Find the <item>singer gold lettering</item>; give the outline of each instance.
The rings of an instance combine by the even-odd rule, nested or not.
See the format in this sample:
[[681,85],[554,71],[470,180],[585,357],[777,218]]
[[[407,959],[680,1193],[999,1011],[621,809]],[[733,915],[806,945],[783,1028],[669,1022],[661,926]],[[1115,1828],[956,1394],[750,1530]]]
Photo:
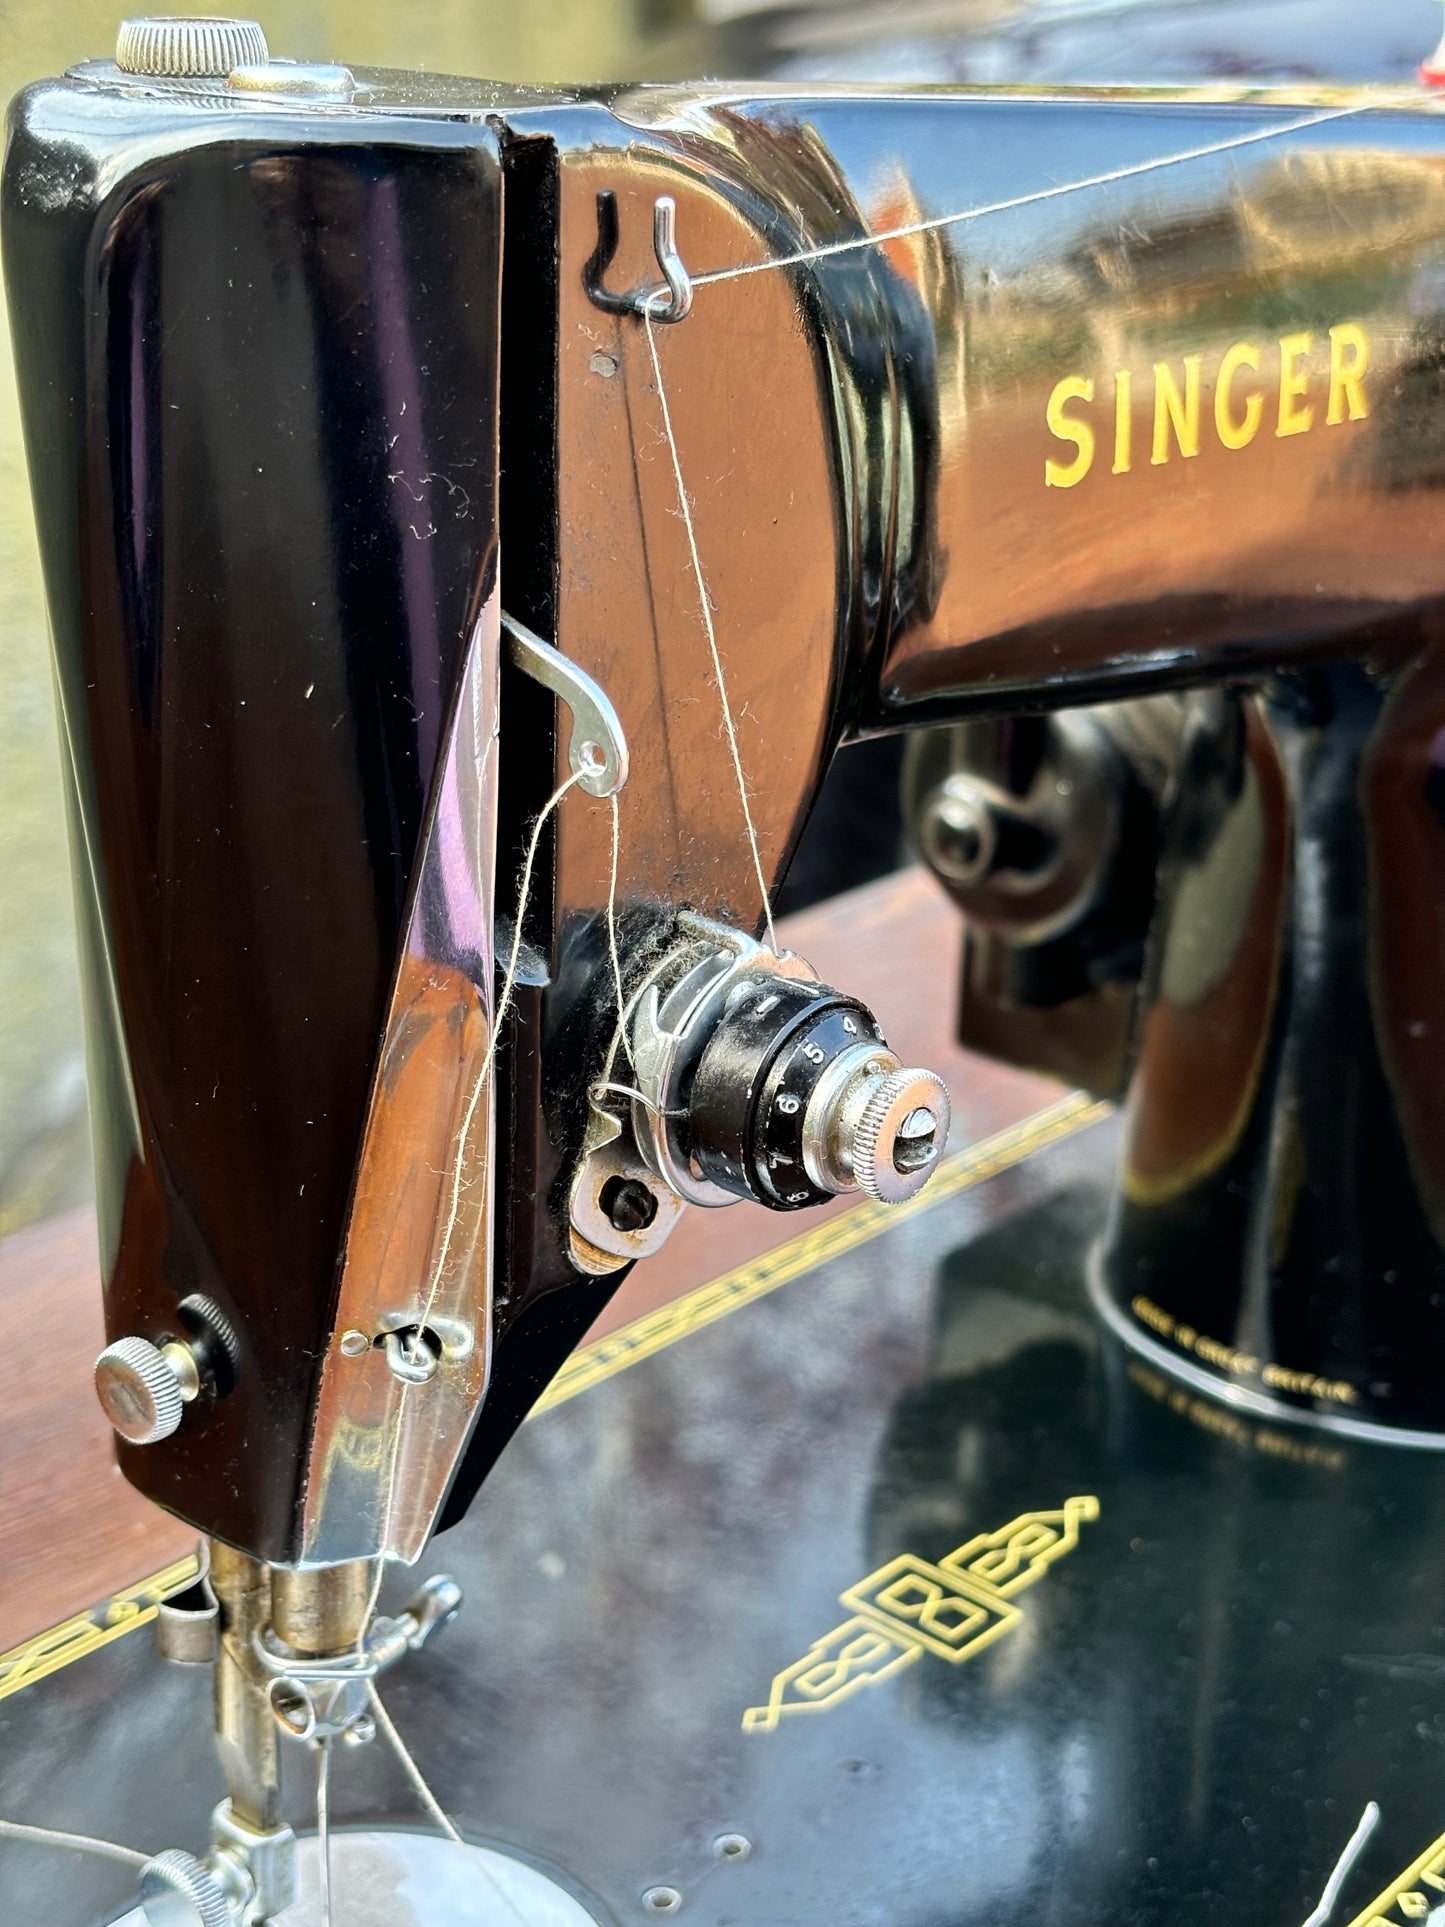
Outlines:
[[1268,342],[1244,339],[1229,344],[1217,358],[1197,352],[1156,360],[1147,372],[1121,367],[1105,378],[1070,372],[1054,383],[1045,408],[1046,427],[1056,442],[1073,450],[1067,460],[1050,451],[1043,462],[1046,487],[1073,488],[1093,470],[1099,435],[1112,429],[1112,475],[1132,472],[1135,410],[1144,412],[1151,468],[1199,456],[1209,424],[1220,448],[1234,452],[1249,447],[1266,427],[1266,400],[1276,440],[1306,434],[1320,424],[1335,426],[1367,419],[1370,410],[1365,384],[1371,357],[1370,341],[1362,324],[1348,321],[1331,326],[1324,335],[1303,329]]

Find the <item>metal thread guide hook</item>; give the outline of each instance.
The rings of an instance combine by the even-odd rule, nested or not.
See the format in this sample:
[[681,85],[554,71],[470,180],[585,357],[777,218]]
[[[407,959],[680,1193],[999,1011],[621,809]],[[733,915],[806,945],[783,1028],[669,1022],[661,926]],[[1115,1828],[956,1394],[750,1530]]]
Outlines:
[[509,655],[514,666],[551,691],[570,711],[569,765],[580,788],[596,798],[616,795],[628,781],[629,759],[625,733],[611,701],[593,678],[520,622],[503,611],[500,624],[507,637]]
[[615,256],[619,239],[616,194],[606,189],[597,194],[598,242],[584,269],[584,284],[590,299],[605,311],[651,318],[654,323],[675,323],[687,318],[695,295],[692,281],[676,245],[676,203],[670,195],[658,196],[653,211],[653,241],[655,258],[667,290],[666,300],[659,286],[640,286],[626,292],[612,292],[604,284],[604,277]]

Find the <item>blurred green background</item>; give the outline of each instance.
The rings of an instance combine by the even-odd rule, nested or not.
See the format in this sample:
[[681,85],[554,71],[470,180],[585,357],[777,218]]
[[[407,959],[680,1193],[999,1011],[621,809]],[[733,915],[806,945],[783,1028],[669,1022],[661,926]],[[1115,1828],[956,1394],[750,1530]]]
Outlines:
[[[0,1237],[89,1197],[91,1177],[71,902],[42,596],[6,323],[0,314],[0,674]],[[671,77],[725,69],[726,53],[692,12],[692,0],[434,0],[424,7],[387,6],[368,0],[273,0],[260,13],[273,52],[289,56],[540,81]],[[0,6],[0,89],[6,101],[25,83],[111,51],[123,6],[88,0],[31,0]]]

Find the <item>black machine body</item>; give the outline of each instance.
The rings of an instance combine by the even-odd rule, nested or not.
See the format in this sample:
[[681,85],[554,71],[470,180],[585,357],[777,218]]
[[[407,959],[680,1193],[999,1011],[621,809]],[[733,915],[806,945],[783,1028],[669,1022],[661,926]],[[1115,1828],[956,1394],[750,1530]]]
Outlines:
[[127,1479],[208,1536],[225,1632],[217,1705],[235,1824],[275,1831],[275,1681],[326,1675],[335,1734],[357,1727],[361,1680],[446,1616],[434,1598],[368,1648],[380,1571],[461,1518],[498,1455],[636,1260],[655,1255],[687,1209],[910,1200],[943,1161],[950,1094],[886,1046],[889,1017],[787,951],[772,906],[840,746],[907,729],[906,806],[921,851],[965,913],[964,1039],[1125,1105],[1112,1203],[1085,1265],[1095,1313],[1136,1356],[1224,1409],[1414,1452],[1445,1440],[1434,1362],[1445,1336],[1445,918],[1441,355],[1445,350],[1445,122],[1428,87],[532,89],[230,57],[210,22],[191,51],[140,23],[121,54],[29,89],[12,108],[2,200],[7,280],[52,630],[84,978],[107,1339],[96,1377]]

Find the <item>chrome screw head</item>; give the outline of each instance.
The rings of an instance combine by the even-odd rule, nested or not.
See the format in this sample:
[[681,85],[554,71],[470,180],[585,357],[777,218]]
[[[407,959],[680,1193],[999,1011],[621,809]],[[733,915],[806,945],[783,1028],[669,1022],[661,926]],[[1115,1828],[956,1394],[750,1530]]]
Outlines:
[[133,1444],[143,1445],[169,1438],[180,1426],[186,1402],[197,1394],[199,1383],[194,1357],[186,1346],[173,1342],[161,1347],[134,1335],[107,1346],[95,1363],[96,1390],[106,1416],[118,1434]]
[[116,63],[122,72],[157,78],[225,78],[234,68],[267,62],[268,50],[262,27],[253,20],[198,16],[194,17],[139,17],[122,21],[117,38]]
[[856,1130],[853,1149],[853,1166],[859,1185],[872,1199],[887,1204],[901,1203],[914,1195],[925,1185],[946,1145],[951,1119],[951,1106],[946,1086],[932,1071],[901,1068],[882,1079],[873,1089]]

